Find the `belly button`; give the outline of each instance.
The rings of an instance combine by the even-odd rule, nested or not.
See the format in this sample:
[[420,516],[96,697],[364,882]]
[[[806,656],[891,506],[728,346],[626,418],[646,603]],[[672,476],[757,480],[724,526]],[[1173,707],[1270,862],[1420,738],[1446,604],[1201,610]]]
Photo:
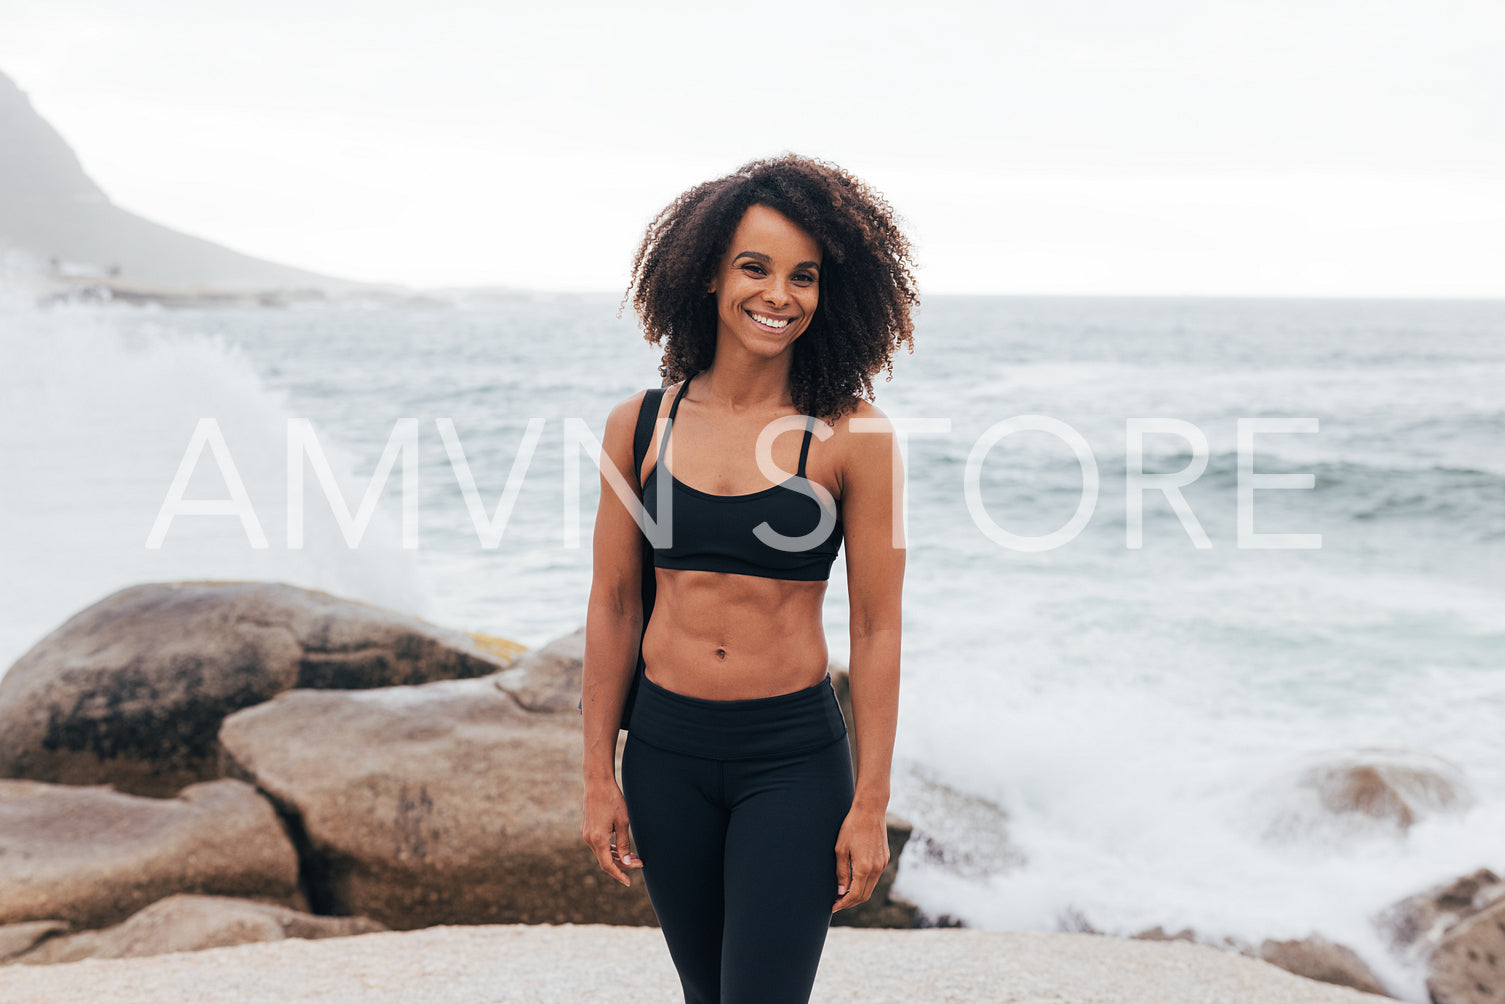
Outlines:
[[725,649],[721,648],[716,649],[716,654],[718,658],[724,660],[727,654]]

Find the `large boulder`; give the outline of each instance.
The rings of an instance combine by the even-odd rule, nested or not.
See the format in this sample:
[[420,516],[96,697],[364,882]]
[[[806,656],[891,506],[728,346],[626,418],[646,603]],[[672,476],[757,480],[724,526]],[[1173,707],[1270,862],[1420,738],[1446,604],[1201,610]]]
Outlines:
[[[290,938],[312,939],[347,936],[386,930],[384,925],[365,917],[320,917],[286,907],[252,900],[210,895],[174,894],[149,905],[118,924],[102,930],[67,933],[51,930],[46,938],[36,938],[29,950],[0,957],[0,963],[45,964],[76,961],[86,958],[120,958],[155,955]],[[0,928],[1,937],[8,928]]]
[[640,874],[628,890],[605,875],[580,837],[583,792],[581,723],[573,707],[566,713],[529,712],[499,686],[494,677],[360,691],[292,690],[225,718],[220,734],[225,773],[252,781],[280,806],[300,845],[312,908],[320,914],[367,915],[395,929],[462,923],[593,923],[648,924],[656,922]]
[[1427,985],[1433,1004],[1495,1004],[1505,999],[1505,902],[1497,902],[1453,926],[1443,938],[1432,955]]
[[1460,769],[1440,758],[1411,750],[1363,749],[1305,768],[1297,782],[1315,796],[1323,809],[1337,817],[1367,818],[1403,832],[1425,815],[1467,808],[1473,800]]
[[224,716],[294,688],[369,688],[484,675],[508,668],[521,646],[442,628],[418,618],[317,591],[267,582],[181,582],[138,585],[117,592],[69,619],[25,654],[0,680],[0,775],[75,784],[107,783],[138,794],[168,796],[190,783],[219,776],[216,736]]
[[298,854],[269,802],[243,781],[224,779],[190,785],[173,798],[159,799],[117,792],[106,786],[57,785],[27,780],[0,779],[0,925],[37,921],[65,922],[76,928],[96,928],[121,921],[143,907],[175,892],[193,892],[254,898],[294,908],[307,908],[300,888]]

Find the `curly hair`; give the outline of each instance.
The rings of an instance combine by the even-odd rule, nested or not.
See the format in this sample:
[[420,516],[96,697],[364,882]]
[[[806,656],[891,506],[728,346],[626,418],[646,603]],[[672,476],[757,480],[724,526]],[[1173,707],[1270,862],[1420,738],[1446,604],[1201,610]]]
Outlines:
[[650,343],[664,346],[659,372],[670,383],[707,369],[714,357],[718,324],[715,299],[707,290],[746,210],[757,203],[778,211],[816,239],[823,249],[819,302],[809,327],[794,343],[790,377],[792,399],[802,413],[832,420],[873,395],[872,377],[884,369],[892,380],[892,358],[901,343],[913,352],[912,306],[919,304],[910,245],[886,199],[840,167],[815,159],[790,154],[748,162],[731,175],[700,184],[679,196],[651,221],[634,258],[632,278],[622,305],[630,300]]

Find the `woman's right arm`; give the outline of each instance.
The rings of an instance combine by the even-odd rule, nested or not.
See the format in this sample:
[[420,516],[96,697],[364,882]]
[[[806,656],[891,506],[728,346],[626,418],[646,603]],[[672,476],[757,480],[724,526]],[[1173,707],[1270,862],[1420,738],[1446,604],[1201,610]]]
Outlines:
[[589,598],[582,675],[584,806],[581,836],[594,852],[602,869],[626,886],[631,884],[623,869],[641,867],[641,861],[629,852],[628,812],[616,778],[615,754],[622,710],[635,668],[643,626],[640,529],[628,508],[607,479],[607,464],[611,465],[638,498],[638,472],[633,470],[633,438],[643,395],[639,393],[617,405],[607,418],[601,461],[601,496],[594,529],[592,583]]

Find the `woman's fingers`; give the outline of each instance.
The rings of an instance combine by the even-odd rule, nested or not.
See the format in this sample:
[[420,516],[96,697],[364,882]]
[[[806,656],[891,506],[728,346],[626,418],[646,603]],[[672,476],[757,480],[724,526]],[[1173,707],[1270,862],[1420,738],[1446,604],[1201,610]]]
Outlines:
[[612,866],[609,870],[618,881],[630,888],[631,882],[623,869],[642,867],[642,861],[631,851],[629,823],[626,816],[622,815],[614,823],[609,845],[609,852]]
[[[584,815],[587,819],[582,825],[582,837],[595,855],[601,869],[625,886],[631,887],[631,882],[624,868],[642,868],[642,862],[631,850],[629,843],[629,821],[624,800],[619,791],[612,793],[598,791],[587,793]],[[603,816],[611,820],[608,826],[599,823]]]
[[630,881],[616,862],[616,848],[610,837],[604,837],[597,836],[595,840],[589,841],[590,845],[596,856],[601,868],[615,879],[625,885],[630,885]]
[[832,907],[833,912],[859,905],[870,898],[887,863],[886,859],[852,859],[849,855],[838,853],[838,891],[839,897]]
[[624,835],[623,844],[627,849],[621,856],[622,866],[628,868],[641,868],[643,864],[641,860],[632,849],[630,825],[625,818],[617,832]]
[[850,893],[852,889],[852,876],[853,870],[850,856],[846,851],[844,847],[838,846],[837,853],[837,864],[836,873],[838,898],[832,908],[832,913],[844,908],[850,898]]

